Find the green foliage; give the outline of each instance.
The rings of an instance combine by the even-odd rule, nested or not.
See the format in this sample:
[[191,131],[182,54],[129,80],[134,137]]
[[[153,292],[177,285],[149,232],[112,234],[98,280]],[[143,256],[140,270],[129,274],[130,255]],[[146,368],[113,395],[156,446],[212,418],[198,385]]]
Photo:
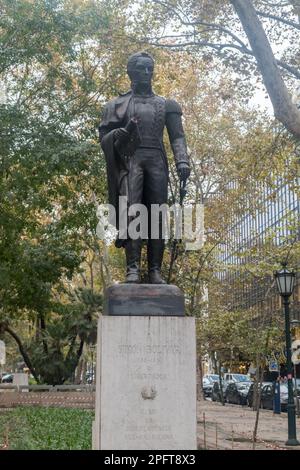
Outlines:
[[[95,311],[101,311],[100,284],[96,293],[91,286],[71,283],[84,269],[84,262],[89,250],[100,251],[100,245],[94,242],[97,223],[95,201],[105,201],[105,161],[100,155],[96,130],[104,97],[113,94],[120,78],[118,66],[112,67],[119,49],[119,41],[125,38],[123,14],[128,2],[118,2],[118,10],[114,0],[106,2],[89,0],[85,2],[52,0],[29,0],[13,1],[3,0],[1,4],[0,35],[0,79],[2,91],[0,109],[0,214],[0,329],[5,332],[13,326],[23,347],[22,353],[32,372],[48,383],[61,383],[73,374],[84,344],[95,340]],[[19,330],[22,320],[29,320],[25,329]],[[90,299],[81,294],[90,290]]]
[[91,450],[91,437],[92,421],[95,414],[91,411],[75,409],[58,408],[21,407],[13,410],[0,412],[0,449],[6,441],[8,443],[8,450]]
[[[263,240],[260,231],[253,233],[253,239],[243,246],[237,247],[235,242],[244,216],[264,210],[266,203],[275,198],[279,183],[288,185],[292,191],[299,194],[297,175],[298,162],[294,143],[286,133],[276,127],[269,117],[248,107],[243,97],[243,87],[235,89],[235,79],[222,68],[223,74],[219,75],[212,64],[200,61],[192,55],[182,51],[172,54],[172,63],[167,73],[159,69],[161,94],[175,96],[183,107],[187,140],[189,145],[192,170],[186,204],[196,201],[205,203],[205,242],[202,248],[194,252],[186,252],[184,243],[178,246],[176,259],[172,270],[171,281],[185,291],[187,313],[197,318],[198,351],[201,356],[216,351],[219,359],[229,362],[232,355],[245,361],[256,361],[257,355],[264,356],[282,346],[284,326],[279,313],[278,300],[272,284],[273,271],[278,268],[278,263],[287,256],[292,267],[296,269],[299,262],[299,243],[294,243],[299,229],[299,219],[286,212],[278,226],[265,231]],[[231,251],[235,261],[231,264],[222,262],[220,258],[225,246]],[[165,256],[164,274],[166,278],[169,272],[171,243]],[[171,182],[177,193],[176,176],[171,172]],[[285,225],[291,230],[288,236],[279,233]],[[255,288],[260,289],[260,296],[255,306],[255,292]],[[227,272],[227,278],[220,279],[216,274]],[[164,70],[170,53],[164,53]],[[170,157],[170,166],[172,171],[172,157]],[[246,303],[251,297],[252,305]]]
[[[71,380],[84,346],[96,342],[96,317],[102,310],[102,291],[110,282],[123,280],[124,254],[96,239],[97,220],[95,202],[107,202],[105,162],[100,152],[96,129],[103,103],[128,88],[125,67],[128,54],[145,46],[155,56],[157,63],[154,87],[158,94],[175,98],[181,103],[192,165],[187,202],[205,202],[206,243],[198,252],[185,252],[184,242],[173,256],[172,243],[166,248],[164,276],[185,290],[187,313],[198,318],[200,347],[203,352],[231,346],[252,357],[255,348],[265,348],[265,334],[279,341],[278,331],[265,322],[262,335],[249,343],[246,332],[252,329],[250,320],[256,314],[240,307],[234,312],[227,294],[239,293],[244,285],[267,282],[279,259],[290,251],[289,240],[278,250],[274,243],[276,233],[269,233],[263,247],[259,240],[252,246],[234,253],[241,262],[241,278],[234,286],[218,280],[215,274],[225,268],[216,256],[223,244],[230,243],[230,231],[233,220],[248,211],[256,211],[260,205],[258,189],[264,185],[276,189],[276,176],[282,176],[294,189],[298,166],[292,155],[294,144],[267,116],[247,106],[251,88],[248,79],[254,69],[253,58],[233,48],[199,50],[194,47],[188,51],[171,52],[150,46],[149,38],[157,36],[168,21],[182,33],[175,9],[179,6],[192,21],[202,15],[205,22],[216,22],[232,27],[232,10],[228,2],[202,2],[172,1],[169,9],[162,7],[162,2],[140,2],[137,6],[126,0],[2,0],[0,24],[0,85],[3,90],[0,99],[0,334],[14,338],[36,379],[52,384]],[[193,29],[193,35],[202,35],[204,40],[222,41],[227,34],[225,30],[211,28],[199,23]],[[178,197],[178,181],[172,155],[169,151],[172,192]],[[292,250],[295,265],[299,257],[299,247],[295,243]],[[239,274],[235,265],[228,269],[233,276]],[[272,39],[278,34],[274,29]]]

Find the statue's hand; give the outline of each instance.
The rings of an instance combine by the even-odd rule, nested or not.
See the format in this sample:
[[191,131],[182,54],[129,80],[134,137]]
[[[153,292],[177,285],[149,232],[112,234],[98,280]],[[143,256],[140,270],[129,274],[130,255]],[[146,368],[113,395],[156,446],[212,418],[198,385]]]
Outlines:
[[129,132],[124,128],[119,128],[115,130],[114,135],[114,139],[115,141],[126,142],[129,138]]
[[183,180],[187,180],[189,178],[190,174],[190,166],[186,163],[183,162],[178,164],[177,169],[178,174],[181,181]]

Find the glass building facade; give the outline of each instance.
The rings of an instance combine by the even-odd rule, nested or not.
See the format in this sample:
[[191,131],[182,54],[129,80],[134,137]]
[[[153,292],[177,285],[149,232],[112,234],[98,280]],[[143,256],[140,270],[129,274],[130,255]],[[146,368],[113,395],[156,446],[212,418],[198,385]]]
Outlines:
[[[238,287],[228,294],[232,296],[230,303],[236,308],[247,308],[258,305],[265,299],[266,291],[272,283],[272,279],[267,277],[259,282],[246,276],[243,282],[242,266],[248,262],[254,262],[251,258],[251,248],[256,246],[256,257],[258,252],[257,247],[270,243],[278,247],[285,245],[290,246],[300,239],[300,201],[295,189],[288,184],[282,179],[278,178],[272,185],[257,187],[255,205],[249,200],[241,216],[234,218],[219,252],[219,260],[223,268],[218,274],[219,280],[235,285],[238,281]],[[300,316],[299,312],[300,298],[300,284],[298,275],[298,282],[295,290],[294,307],[294,317]],[[276,290],[274,287],[274,295]]]

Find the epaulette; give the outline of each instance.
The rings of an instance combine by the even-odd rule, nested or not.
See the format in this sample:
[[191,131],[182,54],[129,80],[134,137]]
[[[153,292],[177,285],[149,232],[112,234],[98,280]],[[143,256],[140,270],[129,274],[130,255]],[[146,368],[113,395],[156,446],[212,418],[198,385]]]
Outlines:
[[172,99],[167,99],[166,102],[166,113],[173,113],[182,114],[182,110],[180,104],[179,106],[178,102]]

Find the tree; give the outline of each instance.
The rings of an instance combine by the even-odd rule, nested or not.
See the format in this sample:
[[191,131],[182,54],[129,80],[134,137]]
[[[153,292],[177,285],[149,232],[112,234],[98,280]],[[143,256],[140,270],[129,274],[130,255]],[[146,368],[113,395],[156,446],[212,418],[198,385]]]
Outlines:
[[[270,277],[282,256],[286,256],[290,249],[289,238],[280,250],[274,241],[278,234],[270,230],[264,243],[258,237],[250,249],[238,250],[234,244],[232,226],[249,212],[254,213],[262,208],[263,188],[267,186],[276,192],[276,178],[280,176],[298,192],[295,176],[297,172],[297,160],[294,154],[294,145],[286,132],[278,131],[267,116],[250,110],[243,99],[244,92],[242,88],[235,90],[235,78],[223,69],[223,75],[215,76],[213,65],[202,61],[187,52],[172,53],[171,65],[167,65],[170,56],[168,51],[164,51],[158,61],[157,80],[155,87],[159,94],[174,96],[182,104],[185,128],[191,157],[192,172],[187,201],[205,202],[205,231],[206,241],[203,248],[195,252],[184,252],[184,244],[179,244],[170,279],[185,291],[187,313],[197,318],[197,343],[199,371],[203,356],[217,354],[219,363],[229,366],[233,354],[238,362],[257,362],[281,342],[282,331],[277,314],[271,317],[268,303],[272,297],[270,293],[266,296],[263,321],[257,326],[257,318],[262,315],[260,309],[237,303],[236,299],[246,294],[253,284],[266,286],[266,293],[271,285]],[[222,251],[225,244],[239,263],[231,265],[222,261]],[[168,275],[172,248],[169,244],[165,259],[165,275]],[[171,181],[175,198],[178,191],[170,157]],[[290,226],[297,230],[297,220],[290,220]],[[228,278],[217,276],[226,270]],[[297,256],[295,244],[291,256]],[[266,347],[266,336],[271,337]],[[162,71],[159,63],[165,64]]]
[[[260,14],[273,20],[275,15],[271,15],[272,18],[266,13],[256,12],[253,3],[250,1],[246,2],[242,0],[230,0],[240,20],[249,42],[253,53],[255,57],[265,85],[273,105],[275,116],[278,120],[282,122],[285,126],[295,137],[300,138],[300,112],[292,101],[281,75],[279,68],[277,64],[271,47],[265,32],[258,16]],[[300,30],[300,23],[292,27]]]
[[[217,55],[224,64],[234,66],[238,73],[249,74],[253,77],[256,73],[254,68],[253,57],[263,80],[265,86],[273,105],[275,117],[291,132],[297,140],[300,136],[300,112],[292,101],[287,85],[300,79],[299,66],[299,52],[296,46],[299,41],[300,30],[299,15],[299,5],[297,1],[285,2],[230,0],[213,2],[206,0],[196,2],[157,0],[151,0],[156,18],[159,11],[163,18],[163,24],[143,39],[159,47],[183,49],[187,48],[195,53],[203,49],[203,56],[210,60],[210,51]],[[283,57],[276,60],[273,51],[272,46],[282,50]],[[166,21],[173,32],[172,34],[164,34]],[[236,14],[239,18],[242,30],[236,20]],[[285,48],[283,43],[289,40],[289,45]]]
[[[124,14],[127,2],[40,0],[33,2],[29,0],[13,1],[3,0],[1,4],[0,37],[0,78],[4,91],[0,106],[1,137],[0,150],[0,306],[0,332],[14,339],[27,365],[36,379],[56,384],[71,379],[85,344],[95,341],[96,319],[102,304],[101,285],[98,279],[84,282],[84,273],[92,267],[89,258],[91,247],[96,250],[95,243],[97,222],[95,200],[105,201],[105,160],[100,158],[96,130],[103,101],[114,93],[123,77],[117,68],[123,57],[119,45],[126,42]],[[97,256],[101,263],[101,246],[98,241]]]
[[[96,130],[102,105],[119,91],[127,91],[126,66],[127,56],[142,40],[144,28],[133,38],[135,8],[128,17],[131,5],[125,1],[27,0],[15,1],[2,0],[1,34],[0,79],[6,91],[0,107],[1,136],[0,151],[0,236],[0,324],[2,332],[14,339],[36,379],[55,383],[71,379],[85,344],[94,343],[97,315],[102,307],[102,291],[111,280],[120,280],[123,276],[123,253],[98,241],[96,234],[96,202],[106,202],[106,176],[104,160],[99,152]],[[165,260],[165,277],[182,287],[186,293],[188,314],[198,317],[200,357],[216,345],[218,331],[215,322],[225,310],[223,343],[228,346],[233,336],[234,323],[230,318],[232,311],[222,285],[215,274],[224,268],[217,255],[224,241],[228,242],[231,220],[249,209],[247,196],[257,194],[256,183],[269,181],[270,168],[282,172],[284,159],[293,149],[293,144],[284,131],[276,132],[268,118],[246,107],[248,85],[235,73],[210,57],[183,51],[176,53],[150,46],[151,51],[157,59],[156,92],[165,96],[175,97],[182,104],[193,169],[188,198],[194,202],[205,202],[206,242],[201,250],[188,253],[184,252],[184,244],[180,244],[171,264],[172,246],[168,247]],[[254,259],[262,254],[258,243],[256,253],[252,247],[252,263],[245,261],[243,270],[247,283],[252,279]],[[259,280],[263,279],[263,262],[273,265],[275,251],[270,243],[264,252]],[[174,163],[170,156],[171,181],[174,197],[179,194]],[[236,324],[247,325],[248,310],[239,309]],[[162,25],[158,18],[147,30],[147,34],[157,32]],[[217,2],[208,13],[213,18],[221,12]],[[232,12],[228,3],[223,13],[229,22]],[[150,7],[148,2],[142,23],[146,25]],[[297,170],[293,163],[289,168],[290,181]],[[226,53],[223,58],[231,64],[236,58]],[[203,32],[203,24],[195,25],[195,33]],[[239,64],[246,74],[246,61]],[[254,197],[253,210],[260,204]],[[235,339],[236,351],[242,348]],[[245,260],[245,254],[236,253],[240,258]],[[191,14],[195,13],[193,3],[190,9]],[[213,27],[206,34],[213,34]]]

